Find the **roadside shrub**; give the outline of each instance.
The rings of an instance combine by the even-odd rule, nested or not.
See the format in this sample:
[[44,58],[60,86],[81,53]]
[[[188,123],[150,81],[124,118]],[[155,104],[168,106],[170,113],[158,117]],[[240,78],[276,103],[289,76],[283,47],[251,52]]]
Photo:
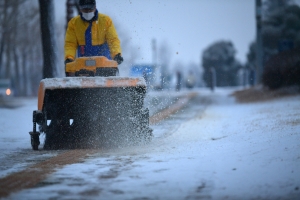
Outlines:
[[279,53],[273,56],[266,62],[264,70],[262,77],[262,81],[263,85],[271,89],[277,89],[286,86],[296,85],[300,85],[300,49],[293,49],[295,50],[291,50]]

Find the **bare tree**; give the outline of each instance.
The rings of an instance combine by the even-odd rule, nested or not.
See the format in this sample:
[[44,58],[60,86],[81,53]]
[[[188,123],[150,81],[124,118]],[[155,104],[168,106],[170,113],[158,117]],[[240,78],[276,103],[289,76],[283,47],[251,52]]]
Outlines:
[[4,2],[1,2],[0,11],[0,22],[2,29],[1,27],[0,38],[0,72],[5,69],[2,69],[2,61],[4,56],[5,40],[7,37],[7,31],[8,33],[7,26],[7,18],[8,12],[9,2],[8,0],[4,0]]
[[56,56],[55,52],[56,48],[55,38],[54,21],[54,5],[53,0],[39,0],[40,9],[40,13],[41,19],[40,18],[41,28],[42,37],[43,57],[44,62],[43,73],[43,78],[50,78],[55,77],[56,73]]
[[39,23],[39,15],[36,15],[38,8],[37,2],[33,1],[16,0],[12,1],[8,0],[4,0],[0,2],[0,23],[1,27],[0,34],[0,78],[6,78],[11,80],[13,88],[17,96],[21,96],[36,95],[38,84],[41,78],[41,62],[42,58],[41,51],[40,41],[40,27],[36,25]]

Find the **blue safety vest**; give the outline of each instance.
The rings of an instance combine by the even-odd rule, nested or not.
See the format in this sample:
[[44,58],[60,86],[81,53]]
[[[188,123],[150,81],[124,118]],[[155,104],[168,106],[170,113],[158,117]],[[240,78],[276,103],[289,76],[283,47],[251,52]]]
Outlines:
[[82,57],[99,56],[104,56],[108,58],[108,59],[112,59],[111,58],[109,47],[107,43],[100,45],[93,46],[92,43],[92,35],[91,33],[92,23],[91,21],[85,33],[85,37],[86,45],[82,45],[78,46],[78,57]]

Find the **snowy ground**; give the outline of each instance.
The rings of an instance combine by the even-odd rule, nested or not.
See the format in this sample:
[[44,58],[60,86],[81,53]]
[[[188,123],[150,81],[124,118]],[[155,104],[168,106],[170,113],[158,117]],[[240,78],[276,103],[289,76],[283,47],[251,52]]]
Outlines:
[[[33,110],[37,110],[37,98],[6,98],[0,100],[0,151],[2,152],[0,155],[0,178],[10,174],[24,169],[29,166],[46,159],[55,156],[64,151],[41,151],[35,152],[31,148],[29,131],[32,131],[32,114]],[[181,96],[185,95],[188,91],[178,92],[170,91],[166,94],[154,91],[147,94],[145,101],[145,106],[149,109],[150,115],[152,115],[167,107],[177,101]],[[42,149],[44,139],[44,135],[40,135],[41,144],[39,149]]]
[[[228,96],[233,90],[218,89],[213,93],[206,90],[198,90],[198,95],[187,107],[167,120],[153,126],[155,138],[149,145],[127,148],[102,150],[80,163],[68,165],[52,174],[45,180],[32,189],[27,189],[10,195],[7,199],[53,199],[300,199],[300,96],[288,97],[266,102],[246,104],[237,104],[233,98]],[[45,159],[58,152],[53,151],[43,151],[37,152],[31,151],[28,132],[31,128],[31,117],[34,101],[28,100],[24,106],[17,109],[0,109],[0,149],[3,153],[0,157],[1,164],[6,159],[11,160],[12,166],[6,165],[7,169],[1,168],[0,176],[4,176],[14,170],[18,171],[30,164],[30,158]],[[164,99],[162,93],[155,93],[157,99]],[[21,163],[15,163],[13,155],[17,157]],[[23,153],[24,158],[20,159],[19,153]],[[172,98],[178,98],[172,94]]]

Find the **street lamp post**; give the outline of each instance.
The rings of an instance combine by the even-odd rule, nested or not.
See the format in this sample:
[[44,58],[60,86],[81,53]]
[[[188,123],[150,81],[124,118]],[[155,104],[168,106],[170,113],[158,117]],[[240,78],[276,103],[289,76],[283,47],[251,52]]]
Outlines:
[[75,1],[73,0],[67,0],[66,3],[66,19],[67,21],[66,26],[66,30],[67,28],[68,23],[73,17],[73,8],[75,5]]
[[263,71],[263,53],[262,34],[262,0],[256,0],[256,84],[260,84],[261,82],[262,75]]

